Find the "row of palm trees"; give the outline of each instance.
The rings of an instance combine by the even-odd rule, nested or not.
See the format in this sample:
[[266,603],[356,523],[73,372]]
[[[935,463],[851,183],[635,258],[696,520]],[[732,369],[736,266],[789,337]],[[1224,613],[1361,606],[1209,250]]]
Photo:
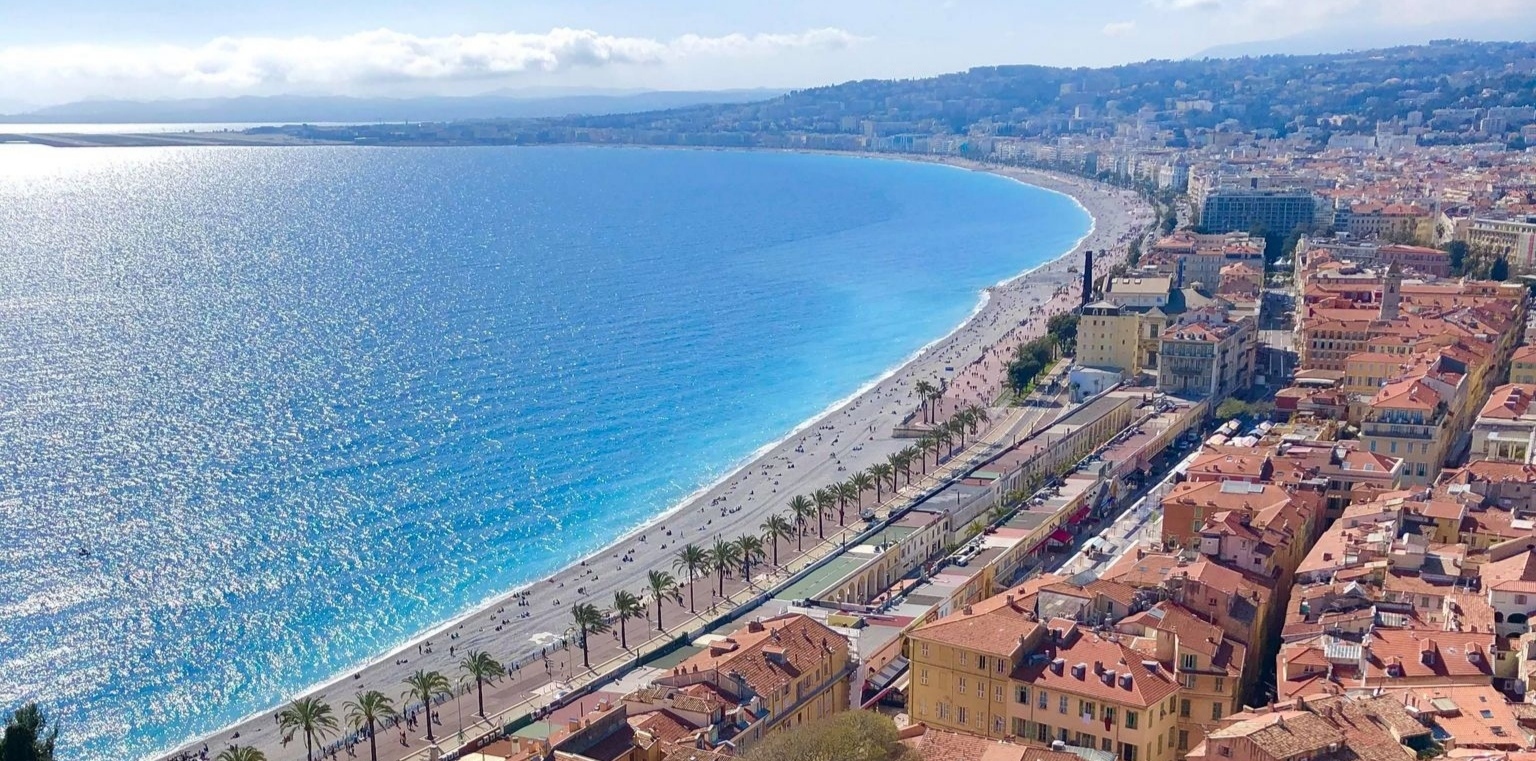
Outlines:
[[[337,733],[340,724],[332,706],[318,697],[302,697],[294,700],[276,716],[285,744],[300,735],[304,739],[307,759],[312,761],[315,744]],[[376,732],[380,725],[401,717],[392,699],[380,690],[359,692],[354,699],[343,705],[346,723],[357,731],[366,730],[371,761],[377,761]],[[430,706],[436,698],[453,693],[453,684],[440,671],[418,670],[403,681],[407,689],[401,699],[408,701],[419,701],[426,709],[426,737],[429,742],[435,742]],[[486,652],[475,650],[465,654],[458,666],[465,677],[474,681],[477,691],[478,714],[485,718],[483,692],[484,684],[507,674],[505,666]],[[265,756],[256,748],[233,746],[221,753],[216,761],[265,761]]]

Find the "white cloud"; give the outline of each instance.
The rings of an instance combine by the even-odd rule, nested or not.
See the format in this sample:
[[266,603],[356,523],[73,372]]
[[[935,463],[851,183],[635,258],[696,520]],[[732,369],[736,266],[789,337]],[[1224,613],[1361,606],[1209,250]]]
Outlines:
[[490,80],[524,74],[616,66],[661,64],[692,57],[769,56],[787,51],[843,49],[864,39],[832,27],[791,34],[732,34],[715,38],[689,34],[669,40],[604,35],[591,30],[558,28],[542,34],[492,33],[427,37],[380,29],[334,38],[224,37],[196,46],[160,45],[61,45],[0,48],[0,82],[9,82],[7,89],[40,89],[52,86],[89,87],[105,91],[122,84],[139,91],[145,88],[229,92],[298,88],[340,90],[397,82],[437,82]]
[[1395,26],[1410,26],[1454,20],[1506,17],[1531,10],[1531,0],[1459,0],[1451,4],[1440,0],[1144,0],[1150,7],[1166,11],[1217,10],[1231,12],[1251,20],[1286,25],[1299,21],[1317,22],[1358,13],[1363,13],[1383,23]]
[[1157,9],[1178,11],[1196,9],[1208,10],[1224,6],[1223,0],[1147,0],[1148,4]]
[[1120,22],[1112,22],[1105,25],[1102,30],[1103,35],[1113,37],[1121,37],[1131,35],[1135,30],[1137,24],[1133,21],[1122,21]]

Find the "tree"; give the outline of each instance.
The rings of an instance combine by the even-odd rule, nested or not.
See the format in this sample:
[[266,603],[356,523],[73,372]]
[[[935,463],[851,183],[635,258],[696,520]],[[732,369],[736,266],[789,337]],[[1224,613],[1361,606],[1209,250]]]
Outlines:
[[973,404],[967,407],[964,411],[968,416],[968,422],[972,434],[976,434],[980,425],[991,421],[987,409],[979,405]]
[[689,612],[696,612],[694,600],[694,588],[693,581],[697,578],[699,571],[708,568],[708,560],[706,551],[694,544],[688,544],[679,550],[674,561],[674,569],[680,572],[689,590]]
[[915,447],[918,461],[922,472],[926,473],[928,468],[926,454],[928,450],[934,449],[934,443],[937,439],[931,432],[918,438]]
[[751,585],[751,569],[753,564],[764,557],[765,553],[762,540],[757,535],[747,534],[739,537],[735,543],[740,564],[746,584]]
[[573,622],[578,631],[580,648],[583,656],[583,667],[590,669],[588,638],[590,634],[599,634],[611,631],[611,627],[602,611],[592,604],[586,603],[579,603],[572,606],[572,616]]
[[451,693],[452,688],[448,679],[438,671],[426,671],[419,669],[403,682],[408,688],[405,698],[419,700],[422,704],[426,714],[427,737],[428,743],[434,743],[432,702],[437,696]]
[[819,508],[808,498],[802,495],[793,496],[788,504],[797,528],[796,534],[797,552],[802,550],[801,536],[808,525],[809,518],[819,514]]
[[483,686],[485,682],[506,675],[505,666],[485,652],[472,649],[461,661],[459,667],[467,676],[474,680],[477,690],[477,701],[478,715],[484,718],[486,715],[483,702]]
[[900,741],[894,722],[890,718],[872,711],[845,711],[824,719],[797,726],[793,732],[773,733],[763,738],[744,755],[743,761],[915,761],[920,757]]
[[839,483],[832,487],[837,498],[840,527],[846,525],[846,507],[850,501],[857,501],[860,496],[860,492],[851,480]]
[[1452,275],[1460,276],[1463,272],[1469,252],[1469,245],[1464,241],[1450,241],[1444,248],[1447,253]]
[[260,750],[250,746],[232,745],[222,751],[215,757],[215,761],[267,761],[265,754]]
[[739,548],[734,542],[729,542],[718,538],[715,543],[706,553],[708,560],[708,567],[717,575],[718,587],[718,596],[724,598],[723,584],[726,573],[739,566],[741,559]]
[[[916,458],[916,454],[912,447],[908,447],[888,457],[888,460],[894,469],[900,471],[903,477],[904,484],[910,485],[911,476],[910,473],[912,461]],[[892,488],[893,492],[897,489],[893,477]]]
[[662,606],[663,600],[669,597],[680,597],[677,581],[671,574],[663,570],[653,569],[647,574],[647,590],[654,600],[656,607],[656,625],[658,631],[664,631],[662,619]]
[[929,422],[929,404],[936,387],[927,380],[920,380],[915,384],[914,389],[920,400],[923,414],[922,418],[924,422]]
[[0,758],[4,761],[54,761],[58,726],[50,727],[48,718],[36,703],[26,703],[6,718],[3,732],[0,736]]
[[644,613],[644,605],[637,596],[625,590],[619,590],[615,592],[612,611],[613,616],[618,620],[621,647],[628,651],[627,641],[626,622],[631,619],[643,617]]
[[883,503],[883,493],[885,485],[889,482],[891,491],[896,491],[895,468],[889,460],[885,462],[878,462],[869,467],[868,472],[872,479],[876,493],[876,505]]
[[789,519],[780,514],[772,514],[760,525],[764,541],[771,546],[772,562],[774,566],[779,566],[778,555],[779,540],[788,538],[796,532]]
[[869,472],[865,471],[860,471],[855,473],[850,477],[849,482],[857,491],[857,503],[862,509],[862,495],[869,490],[876,487],[876,482]]
[[812,495],[818,509],[817,515],[818,531],[819,538],[825,539],[823,517],[836,503],[837,498],[832,492],[825,488],[816,490]]
[[331,735],[337,730],[338,723],[331,706],[318,698],[311,696],[293,700],[277,717],[279,726],[283,734],[284,742],[290,741],[296,733],[303,735],[306,747],[306,759],[313,759],[313,747],[316,741]]
[[1499,256],[1493,263],[1489,272],[1489,279],[1502,282],[1508,280],[1510,273],[1510,266],[1508,260],[1503,256]]
[[[370,761],[377,761],[376,740],[376,725],[380,722],[397,716],[392,700],[378,690],[357,693],[355,700],[344,704],[347,721],[356,729],[366,731],[370,747]],[[240,759],[231,759],[228,761],[243,761]],[[484,712],[482,707],[481,712],[483,717]]]

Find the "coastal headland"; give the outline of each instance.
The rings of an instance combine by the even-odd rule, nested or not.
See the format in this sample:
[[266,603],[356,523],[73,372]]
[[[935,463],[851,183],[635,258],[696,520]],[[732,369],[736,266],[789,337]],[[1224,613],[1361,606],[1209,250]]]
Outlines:
[[[577,647],[561,647],[571,632],[571,605],[582,601],[607,609],[618,590],[643,595],[648,570],[664,570],[678,575],[674,561],[681,547],[762,532],[760,526],[771,514],[785,514],[787,500],[845,480],[913,442],[892,437],[892,430],[920,405],[915,385],[942,381],[950,389],[936,415],[941,420],[970,403],[992,408],[994,425],[1007,413],[996,407],[1014,347],[1044,332],[1046,318],[1077,305],[1082,251],[1095,250],[1097,266],[1108,267],[1123,260],[1128,243],[1154,223],[1152,213],[1135,193],[1079,178],[1026,169],[994,167],[948,157],[941,162],[962,169],[991,172],[1074,197],[1093,218],[1093,228],[1070,252],[987,290],[977,311],[963,324],[875,382],[763,450],[726,477],[604,549],[555,574],[507,594],[303,694],[319,696],[344,716],[343,704],[364,691],[379,690],[394,699],[398,709],[409,709],[404,680],[418,670],[438,670],[453,680],[462,675],[458,663],[468,651],[483,650],[509,666],[510,675],[484,687],[485,711],[491,718],[514,707],[547,704],[570,690],[572,680],[588,675]],[[693,631],[754,595],[737,593],[763,586],[756,572],[751,585],[740,577],[724,579],[722,600],[715,575],[705,575],[682,589],[679,599],[662,601],[660,612],[665,631],[657,631],[656,601],[646,598],[646,617],[627,622],[628,652]],[[256,746],[274,760],[304,758],[303,740],[284,742],[272,708],[193,741],[159,758],[194,758],[206,748],[211,756],[231,744]],[[446,750],[460,732],[466,738],[491,729],[493,722],[480,718],[473,686],[436,708],[435,735]],[[803,567],[797,558],[836,552],[841,538],[835,511],[822,532],[812,520],[802,538],[778,542],[779,567]],[[391,761],[426,754],[425,717],[411,728],[391,727],[378,733],[379,758]],[[626,653],[616,633],[592,636],[590,661],[597,669]],[[762,578],[776,573],[770,562],[763,563]],[[873,506],[874,493],[863,497],[861,507]],[[922,471],[913,468],[912,484],[920,482]],[[329,741],[345,743],[346,729]],[[847,522],[859,523],[856,508]]]

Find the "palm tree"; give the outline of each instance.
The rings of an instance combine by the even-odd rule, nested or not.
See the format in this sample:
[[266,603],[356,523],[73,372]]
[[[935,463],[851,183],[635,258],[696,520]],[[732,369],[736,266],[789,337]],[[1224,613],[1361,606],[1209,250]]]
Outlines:
[[808,498],[802,495],[797,495],[789,501],[788,505],[793,515],[796,526],[797,553],[803,549],[801,541],[803,533],[811,516],[819,514],[819,508]]
[[701,570],[708,568],[708,560],[706,551],[696,545],[688,544],[678,551],[674,564],[674,569],[681,572],[689,589],[689,606],[690,612],[695,612],[694,595],[694,587],[693,582]]
[[955,416],[944,425],[945,429],[950,432],[952,436],[956,438],[960,447],[964,447],[967,433],[968,423],[967,416],[962,413]]
[[619,623],[619,628],[621,647],[628,651],[627,641],[626,622],[631,619],[643,617],[644,611],[644,605],[637,596],[625,590],[615,591],[612,613],[617,619]]
[[[391,699],[381,692],[374,690],[357,694],[356,699],[344,704],[347,721],[360,730],[366,727],[370,748],[370,761],[377,761],[375,732],[377,723],[398,716]],[[230,761],[241,761],[239,758]]]
[[433,733],[432,702],[437,696],[450,693],[452,688],[448,679],[438,671],[426,671],[418,669],[414,674],[403,681],[409,689],[404,697],[421,701],[426,712],[427,739],[429,743],[435,743],[435,738]]
[[948,430],[936,430],[934,435],[929,445],[934,454],[934,466],[936,470],[940,463],[941,454],[947,447],[951,438]]
[[817,489],[813,494],[813,498],[817,506],[818,536],[823,539],[825,538],[823,520],[823,516],[835,505],[837,498],[829,488]]
[[739,566],[741,561],[740,548],[733,542],[717,539],[711,549],[706,551],[709,567],[716,573],[718,582],[718,595],[724,599],[723,586],[725,574]]
[[656,624],[658,631],[664,631],[662,620],[662,604],[664,599],[670,597],[680,597],[678,584],[675,578],[669,573],[663,570],[654,569],[648,572],[647,583],[647,589],[655,601],[656,609]]
[[936,436],[931,432],[918,438],[915,446],[917,450],[919,464],[923,473],[927,473],[927,451],[935,448]]
[[313,746],[316,740],[321,739],[334,733],[338,725],[337,720],[330,705],[316,697],[303,697],[292,701],[289,706],[278,714],[277,719],[285,742],[292,739],[295,733],[302,733],[306,746],[306,759],[312,759]]
[[740,566],[743,572],[745,582],[749,585],[751,584],[750,572],[753,564],[765,556],[763,541],[758,536],[751,534],[746,534],[739,537],[735,543],[739,557]]
[[[895,471],[900,471],[904,479],[904,484],[910,484],[910,470],[913,458],[914,457],[909,447],[889,456],[888,460],[890,464]],[[892,488],[893,492],[897,489],[893,473]]]
[[845,512],[847,504],[851,501],[857,501],[860,496],[860,492],[851,480],[837,484],[834,488],[838,498],[839,510],[839,525],[846,525],[846,519]]
[[980,424],[990,422],[990,418],[985,407],[971,403],[965,410],[970,417],[971,433],[975,434]]
[[466,675],[475,681],[477,692],[478,713],[483,719],[486,715],[483,703],[483,686],[484,682],[506,674],[506,669],[501,663],[483,651],[472,650],[461,660],[459,667]]
[[923,421],[928,423],[928,416],[929,404],[931,396],[936,390],[935,386],[925,380],[920,380],[915,384],[914,389],[921,402],[923,413]]
[[883,491],[885,484],[889,483],[892,491],[896,492],[895,466],[888,461],[876,463],[870,467],[868,471],[874,483],[877,504],[883,502]]
[[251,746],[239,746],[233,745],[221,752],[215,757],[215,761],[267,761],[267,758],[263,752]]
[[603,613],[594,605],[587,603],[579,603],[572,606],[572,615],[573,621],[579,633],[579,643],[583,656],[583,667],[590,669],[588,634],[599,634],[611,631],[611,627]]
[[[879,489],[876,479],[867,471],[859,471],[850,477],[849,481],[858,491],[857,501],[860,508],[862,508],[862,494],[873,488]],[[879,500],[877,495],[877,505]]]
[[773,565],[778,566],[778,545],[780,540],[786,538],[795,533],[794,527],[788,519],[779,514],[772,514],[761,525],[764,540],[771,545]]

